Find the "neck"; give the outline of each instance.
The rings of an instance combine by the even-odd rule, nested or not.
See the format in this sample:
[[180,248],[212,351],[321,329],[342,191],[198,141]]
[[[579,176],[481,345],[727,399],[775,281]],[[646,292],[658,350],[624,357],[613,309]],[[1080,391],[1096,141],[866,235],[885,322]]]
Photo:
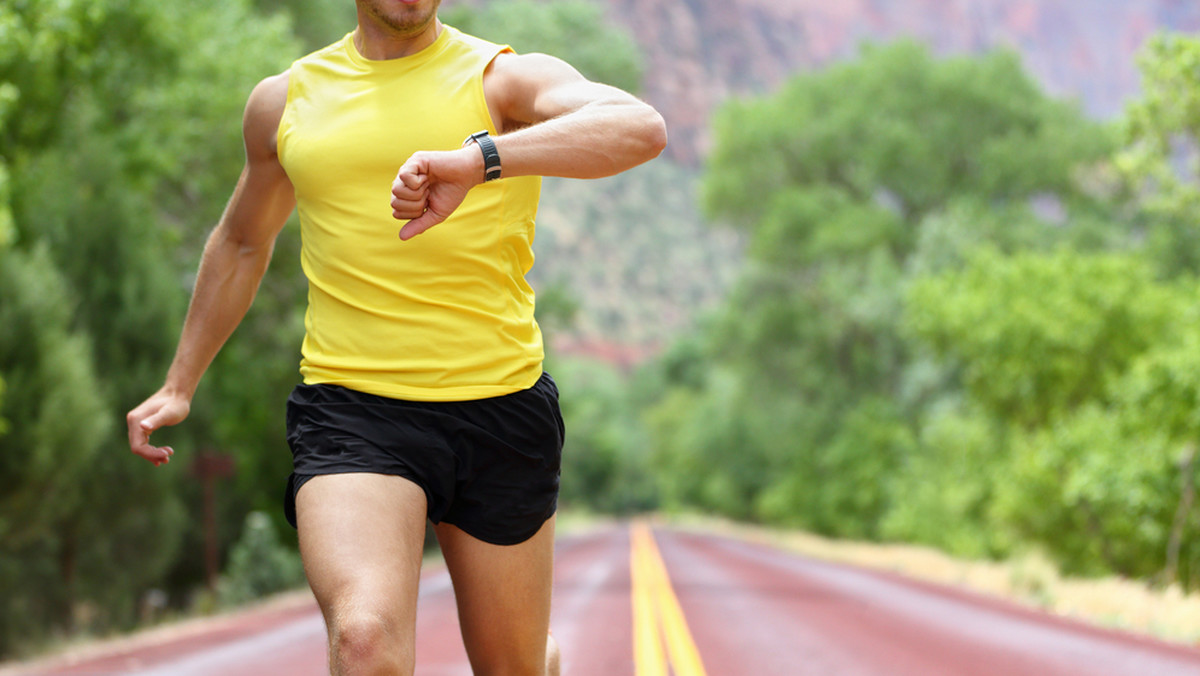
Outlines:
[[354,44],[362,56],[371,60],[386,60],[400,58],[418,53],[433,44],[443,29],[441,22],[436,17],[425,27],[409,35],[402,35],[386,27],[381,26],[369,17],[365,17],[360,14],[358,26],[353,35]]

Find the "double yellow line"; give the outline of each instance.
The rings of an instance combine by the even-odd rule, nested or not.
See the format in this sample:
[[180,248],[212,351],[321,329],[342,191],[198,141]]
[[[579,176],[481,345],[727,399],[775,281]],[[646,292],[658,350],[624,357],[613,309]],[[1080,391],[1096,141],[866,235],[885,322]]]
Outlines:
[[698,652],[650,529],[646,524],[638,522],[631,526],[631,562],[635,676],[668,676],[670,667],[675,676],[705,676],[705,671]]

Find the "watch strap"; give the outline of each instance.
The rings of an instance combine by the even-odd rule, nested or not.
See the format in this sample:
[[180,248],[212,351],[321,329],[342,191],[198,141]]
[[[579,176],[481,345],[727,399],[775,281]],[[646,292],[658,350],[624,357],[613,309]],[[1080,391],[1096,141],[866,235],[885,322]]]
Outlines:
[[485,173],[484,182],[492,181],[501,177],[501,169],[500,158],[495,143],[486,130],[483,130],[470,135],[464,143],[468,143],[473,140],[478,144],[482,152],[485,166],[484,169]]

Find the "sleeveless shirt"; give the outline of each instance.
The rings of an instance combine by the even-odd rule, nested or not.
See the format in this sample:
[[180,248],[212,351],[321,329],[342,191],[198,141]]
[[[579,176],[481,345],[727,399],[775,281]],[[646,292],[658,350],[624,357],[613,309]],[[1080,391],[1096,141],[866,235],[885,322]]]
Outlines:
[[287,101],[278,131],[278,157],[295,189],[302,239],[301,263],[309,284],[301,367],[305,384],[327,383],[391,398],[432,401],[468,400],[503,395],[530,387],[540,378],[543,356],[542,336],[534,318],[534,294],[524,277],[533,264],[532,242],[541,180],[537,177],[504,178],[473,187],[463,204],[444,222],[405,243],[397,237],[403,222],[391,217],[391,186],[401,164],[415,151],[458,149],[469,134],[484,129],[497,133],[483,94],[482,72],[506,46],[495,45],[445,26],[433,44],[416,54],[392,60],[368,60],[359,53],[350,34],[338,42],[296,61],[290,69]]

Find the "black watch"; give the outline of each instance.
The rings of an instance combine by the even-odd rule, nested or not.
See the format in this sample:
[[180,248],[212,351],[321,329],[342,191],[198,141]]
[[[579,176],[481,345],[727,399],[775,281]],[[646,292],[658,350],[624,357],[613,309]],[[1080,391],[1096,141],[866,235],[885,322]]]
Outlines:
[[474,140],[479,146],[483,155],[485,166],[485,173],[484,182],[492,181],[501,177],[501,169],[500,158],[495,143],[490,136],[487,130],[483,130],[470,135],[464,142],[464,146]]

